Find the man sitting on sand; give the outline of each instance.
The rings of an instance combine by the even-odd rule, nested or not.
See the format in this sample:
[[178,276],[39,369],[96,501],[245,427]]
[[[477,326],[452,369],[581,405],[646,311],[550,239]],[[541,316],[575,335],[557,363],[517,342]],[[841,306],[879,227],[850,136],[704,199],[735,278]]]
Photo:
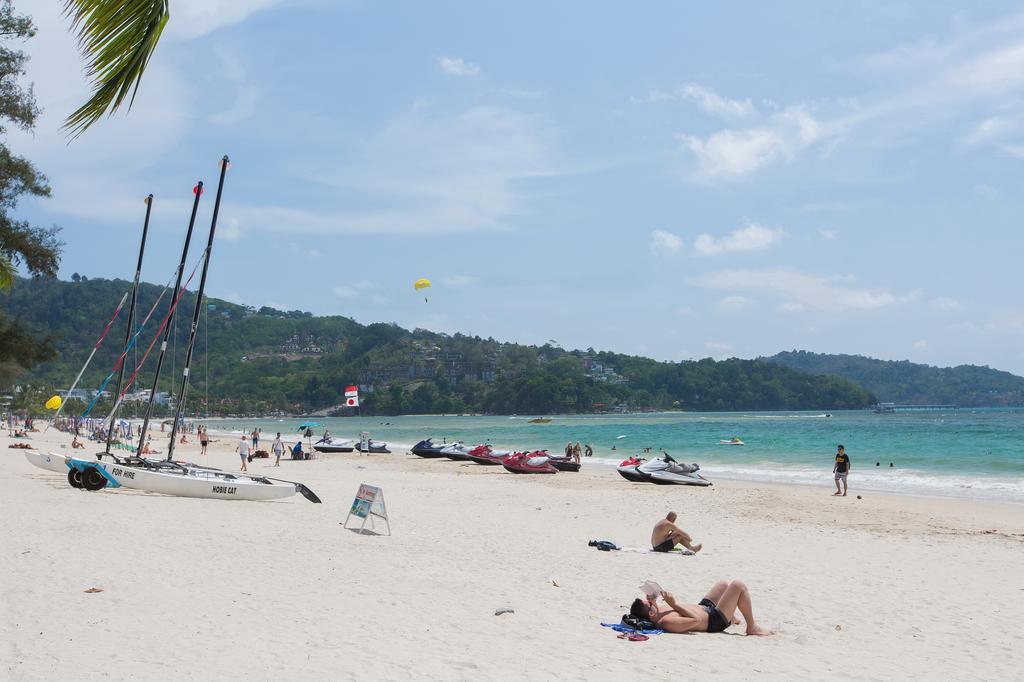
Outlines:
[[746,585],[740,580],[718,581],[698,604],[679,604],[671,593],[662,590],[661,597],[665,603],[664,607],[659,606],[657,596],[650,595],[645,599],[635,598],[629,613],[636,618],[649,620],[659,629],[672,633],[706,632],[711,633],[724,632],[729,626],[741,624],[734,616],[738,607],[746,624],[746,634],[762,636],[774,633],[757,625],[754,618],[749,591]]
[[670,511],[665,518],[656,523],[652,532],[651,544],[654,552],[670,552],[677,544],[681,544],[686,548],[696,553],[702,549],[702,544],[693,545],[689,534],[674,525],[678,515],[674,512]]

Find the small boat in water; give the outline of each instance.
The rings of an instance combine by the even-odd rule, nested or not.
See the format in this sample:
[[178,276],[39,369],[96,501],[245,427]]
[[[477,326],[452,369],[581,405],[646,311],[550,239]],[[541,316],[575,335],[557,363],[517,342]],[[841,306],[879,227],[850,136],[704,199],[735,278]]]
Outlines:
[[743,441],[737,437],[733,437],[732,439],[726,440],[719,440],[718,445],[735,445],[742,446],[746,444]]
[[558,473],[558,469],[549,462],[550,456],[544,451],[534,451],[529,453],[523,452],[515,453],[509,456],[502,464],[505,469],[513,473],[520,474],[553,474]]
[[547,424],[552,422],[552,418],[534,418],[528,420],[528,423],[535,424]]

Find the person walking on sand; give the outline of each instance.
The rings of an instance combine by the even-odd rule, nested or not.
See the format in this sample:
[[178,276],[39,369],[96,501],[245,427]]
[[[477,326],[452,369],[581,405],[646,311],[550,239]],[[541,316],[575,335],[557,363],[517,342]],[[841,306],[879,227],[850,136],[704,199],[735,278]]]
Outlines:
[[665,518],[656,523],[652,532],[651,543],[654,552],[670,552],[677,544],[681,544],[686,548],[696,553],[702,549],[702,544],[693,544],[691,536],[674,524],[677,518],[675,511],[670,511]]
[[280,459],[284,451],[285,447],[282,440],[280,431],[278,432],[276,438],[272,444],[272,451],[275,456],[275,467],[280,467]]
[[239,454],[241,459],[241,471],[247,471],[247,462],[250,451],[250,445],[246,438],[247,437],[243,434],[237,447],[236,450]]
[[[835,456],[834,475],[836,490],[833,496],[846,496],[848,487],[847,477],[851,466],[850,460],[845,451],[844,445],[837,445],[837,451]],[[840,487],[840,480],[842,483],[842,490]]]
[[200,439],[201,449],[201,455],[207,455],[207,450],[209,443],[209,438],[207,430],[205,426],[200,426],[198,429],[198,434]]
[[766,636],[774,633],[759,626],[755,621],[749,589],[741,580],[717,581],[698,604],[679,604],[671,593],[663,591],[659,594],[665,603],[664,608],[658,604],[658,595],[647,595],[646,600],[638,598],[633,601],[629,614],[635,618],[651,621],[655,627],[670,633],[683,633],[698,632],[717,633],[724,632],[729,626],[741,624],[735,617],[735,610],[739,610],[746,625],[746,635],[751,636]]

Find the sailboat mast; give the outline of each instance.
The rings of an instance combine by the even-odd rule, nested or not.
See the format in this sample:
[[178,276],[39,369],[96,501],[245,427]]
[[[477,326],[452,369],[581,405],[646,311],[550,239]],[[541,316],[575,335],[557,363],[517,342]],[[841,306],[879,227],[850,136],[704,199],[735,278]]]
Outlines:
[[[153,194],[151,193],[145,199],[146,211],[136,270],[133,283],[127,320],[127,328],[123,347],[127,348],[132,336],[137,300],[137,294],[141,274],[141,270],[153,203]],[[110,422],[107,432],[104,454],[109,455],[112,441],[114,426],[114,414],[116,403],[111,406]],[[122,362],[118,378],[117,387],[114,395],[116,399],[120,395],[125,373],[125,363]]]
[[196,294],[196,302],[194,310],[184,364],[181,384],[179,390],[174,417],[172,425],[166,460],[171,462],[175,446],[179,422],[182,417],[189,380],[190,368],[197,332],[214,239],[226,173],[230,163],[229,158],[226,154],[221,161],[221,168],[204,259],[199,287]]
[[176,278],[174,294],[170,304],[170,319],[167,320],[158,358],[155,368],[155,374],[149,399],[140,432],[139,444],[136,452],[141,455],[144,448],[153,407],[157,393],[161,371],[176,311],[176,304],[181,289],[183,276],[200,200],[202,194],[203,182],[199,180],[194,189],[195,197]]

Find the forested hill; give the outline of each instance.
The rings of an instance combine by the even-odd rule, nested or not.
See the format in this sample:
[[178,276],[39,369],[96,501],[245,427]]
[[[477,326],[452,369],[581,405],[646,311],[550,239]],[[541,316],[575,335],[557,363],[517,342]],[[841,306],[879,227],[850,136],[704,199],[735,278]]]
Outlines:
[[[353,383],[363,386],[363,414],[450,413],[544,414],[653,409],[713,410],[833,409],[866,407],[876,400],[869,392],[844,379],[809,375],[765,360],[700,361],[668,363],[614,353],[570,351],[548,345],[535,347],[459,335],[450,336],[418,329],[410,331],[391,324],[361,324],[342,316],[313,317],[309,312],[249,308],[210,298],[201,319],[189,393],[191,410],[201,409],[208,395],[210,414],[264,413],[277,410],[295,413],[329,409],[341,403],[344,386]],[[69,385],[128,285],[126,281],[81,278],[73,281],[19,279],[3,301],[7,312],[41,334],[55,334],[60,356],[19,379],[19,383],[61,387]],[[180,374],[195,297],[191,292],[183,297],[161,389],[166,390]],[[114,362],[125,332],[121,317],[81,383],[81,387],[96,388]],[[139,359],[159,325],[168,302],[168,294],[139,340]],[[144,315],[162,289],[146,283],[140,287],[140,311]],[[148,387],[151,377],[143,371],[139,386]],[[128,358],[133,368],[137,357],[134,351]]]
[[806,351],[781,352],[767,360],[792,368],[816,374],[841,377],[854,382],[875,394],[879,400],[907,404],[945,404],[969,407],[992,406],[1024,406],[1024,378],[987,367],[968,365],[944,368],[902,361],[885,361],[854,355],[836,355],[818,354]]

